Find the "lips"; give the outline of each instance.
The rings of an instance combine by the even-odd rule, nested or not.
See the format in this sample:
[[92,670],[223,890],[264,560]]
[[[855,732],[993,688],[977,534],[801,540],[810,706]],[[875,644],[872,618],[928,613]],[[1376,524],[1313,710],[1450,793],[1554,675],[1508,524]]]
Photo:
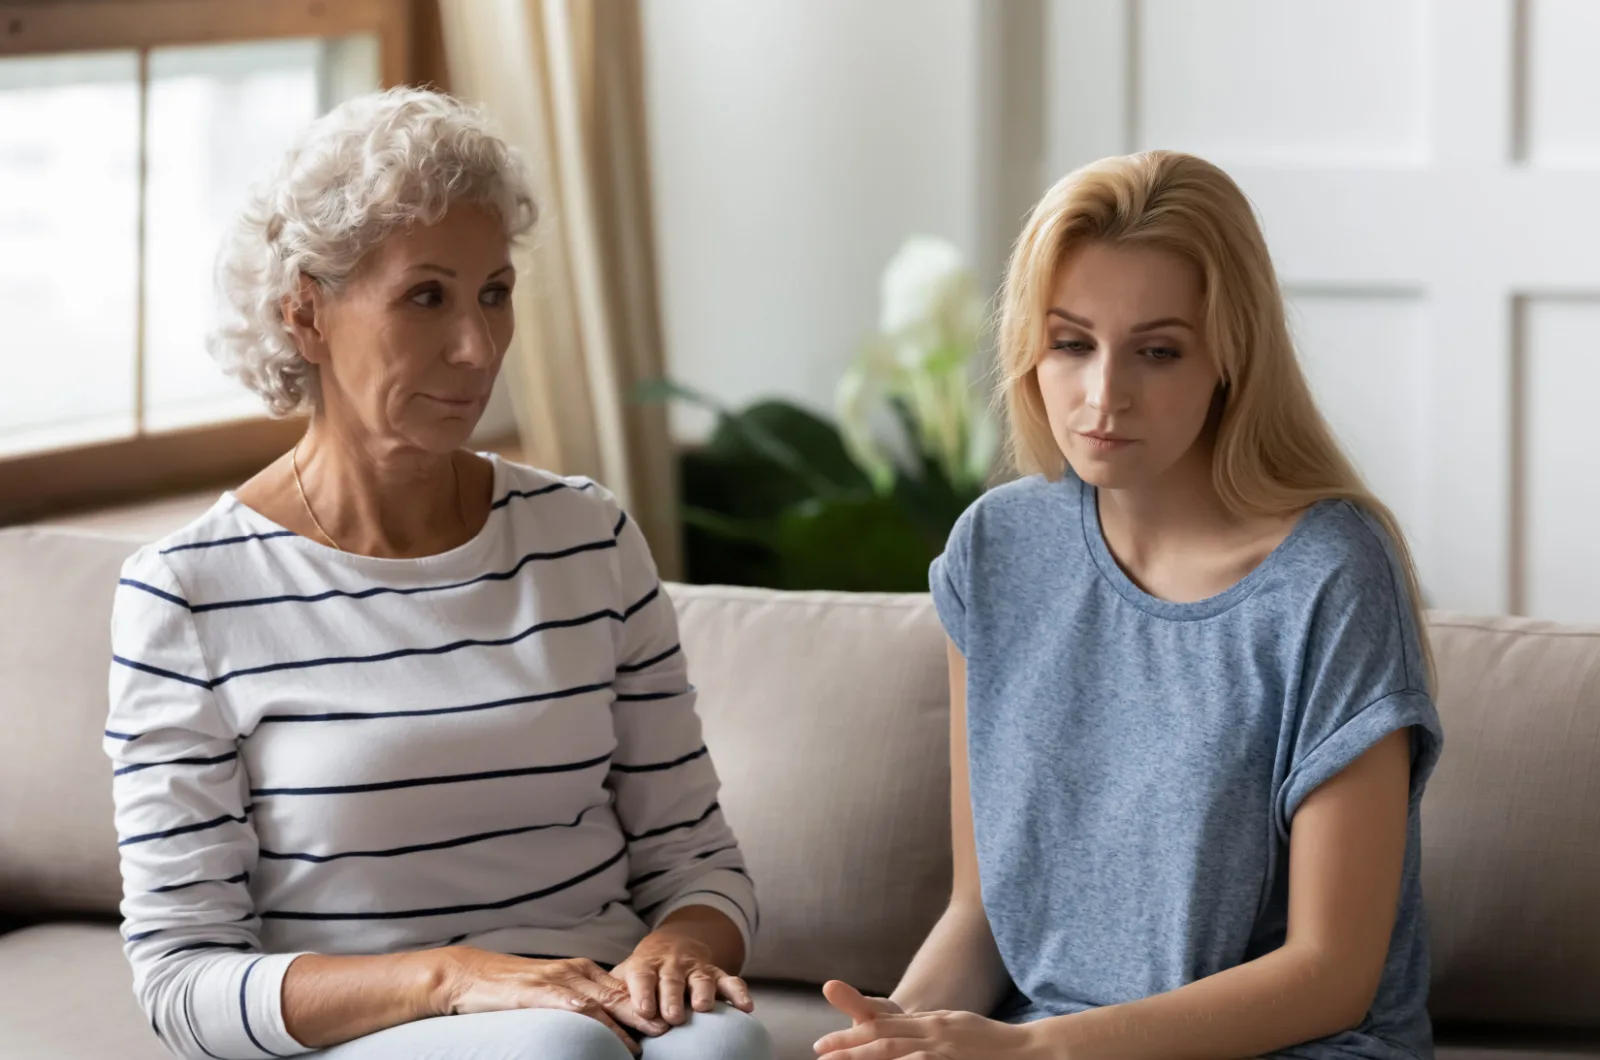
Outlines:
[[1117,450],[1132,444],[1137,440],[1099,432],[1081,432],[1076,432],[1088,448],[1095,451],[1107,452]]

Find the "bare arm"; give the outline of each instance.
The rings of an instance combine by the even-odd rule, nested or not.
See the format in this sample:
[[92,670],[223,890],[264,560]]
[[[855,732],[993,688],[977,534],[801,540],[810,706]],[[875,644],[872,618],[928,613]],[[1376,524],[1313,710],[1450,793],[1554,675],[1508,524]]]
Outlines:
[[982,905],[971,803],[966,731],[966,661],[954,644],[949,642],[951,819],[953,862],[953,883],[950,903],[909,966],[891,999],[906,1011],[956,1010],[988,1015],[1003,997],[1010,983]]
[[282,985],[284,1025],[292,1037],[308,1048],[325,1048],[401,1024],[428,1017],[521,1008],[561,1008],[586,1014],[610,1027],[634,1054],[639,1049],[617,1023],[618,1019],[651,1035],[665,1032],[666,1024],[639,1016],[622,985],[589,960],[533,960],[460,946],[380,956],[350,956],[302,955],[290,965]]
[[1044,1020],[1032,1025],[1043,1056],[1105,1060],[1232,1060],[1268,1053],[1356,1026],[1366,1014],[1378,988],[1393,929],[1405,851],[1411,762],[1409,730],[1393,733],[1307,797],[1293,819],[1290,848],[1288,925],[1285,944],[1276,951],[1165,994],[1073,1015]]
[[292,962],[283,980],[282,1003],[285,1027],[296,1040],[310,1048],[323,1048],[418,1019],[440,1014],[440,996],[446,976],[437,950],[379,956],[330,956],[307,954]]

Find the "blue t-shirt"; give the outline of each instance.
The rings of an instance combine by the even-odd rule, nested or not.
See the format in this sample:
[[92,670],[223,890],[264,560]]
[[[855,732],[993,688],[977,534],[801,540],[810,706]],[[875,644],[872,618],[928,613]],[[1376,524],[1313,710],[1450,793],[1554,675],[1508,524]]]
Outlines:
[[961,517],[931,571],[931,589],[946,632],[966,657],[971,797],[984,906],[1005,965],[1021,995],[1003,1018],[1034,1019],[1130,1001],[1171,990],[1277,949],[1286,937],[1289,828],[1302,799],[1391,732],[1411,726],[1413,759],[1408,835],[1396,922],[1377,1000],[1358,1029],[1274,1054],[1307,1060],[1403,1060],[1433,1056],[1426,1007],[1429,964],[1420,877],[1419,801],[1442,742],[1404,581],[1380,525],[1349,502],[1313,505],[1266,560],[1229,590],[1197,603],[1173,603],[1145,594],[1117,565],[1101,534],[1095,490],[1069,473],[1062,481],[1026,478],[987,493]]

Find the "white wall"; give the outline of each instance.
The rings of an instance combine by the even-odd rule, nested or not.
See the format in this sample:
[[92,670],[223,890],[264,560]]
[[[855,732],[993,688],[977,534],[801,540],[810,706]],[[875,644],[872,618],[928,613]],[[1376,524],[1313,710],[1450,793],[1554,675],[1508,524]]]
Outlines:
[[[1209,0],[700,0],[650,0],[644,5],[660,266],[670,369],[682,379],[734,402],[776,392],[827,407],[835,380],[874,323],[877,273],[904,235],[925,230],[955,239],[989,285],[1030,201],[1058,174],[1096,157],[1157,146],[1193,150],[1225,166],[1257,203],[1288,295],[1312,385],[1350,452],[1408,529],[1431,601],[1444,608],[1600,620],[1600,420],[1592,416],[1593,326],[1600,316],[1600,258],[1581,234],[1600,232],[1600,68],[1582,60],[1600,45],[1596,0]],[[1352,64],[1366,72],[1356,92],[1347,78]],[[704,425],[679,418],[680,435]]]
[[[668,366],[674,376],[734,404],[777,393],[829,410],[834,384],[875,323],[878,273],[902,240],[914,232],[950,237],[987,270],[986,199],[980,151],[983,61],[980,0],[650,0],[643,4],[655,218]],[[677,411],[673,422],[681,437],[703,433],[705,419]]]

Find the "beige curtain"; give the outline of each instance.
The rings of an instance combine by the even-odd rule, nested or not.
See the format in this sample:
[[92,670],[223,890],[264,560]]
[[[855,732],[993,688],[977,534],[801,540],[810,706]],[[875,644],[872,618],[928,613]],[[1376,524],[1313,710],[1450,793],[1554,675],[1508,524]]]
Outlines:
[[663,406],[635,404],[629,396],[637,383],[664,375],[651,215],[638,0],[440,0],[440,19],[452,88],[458,95],[484,103],[505,135],[533,164],[542,219],[519,265],[517,337],[508,358],[508,379],[528,460],[561,473],[590,475],[615,492],[643,530],[665,578],[681,577],[681,545],[677,526],[675,465]]

